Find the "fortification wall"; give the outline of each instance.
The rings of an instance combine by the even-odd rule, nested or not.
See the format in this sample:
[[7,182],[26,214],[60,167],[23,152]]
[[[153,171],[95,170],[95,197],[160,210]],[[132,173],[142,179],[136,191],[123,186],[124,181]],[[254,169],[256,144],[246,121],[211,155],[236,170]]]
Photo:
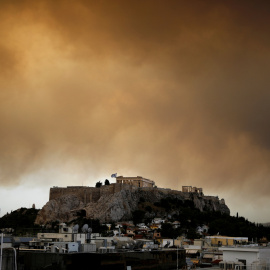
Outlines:
[[[49,200],[57,199],[65,195],[74,195],[79,198],[82,202],[86,204],[92,202],[97,202],[101,196],[108,196],[117,193],[122,191],[120,190],[128,190],[133,191],[138,190],[142,190],[156,193],[157,192],[162,193],[166,195],[181,195],[182,198],[187,200],[191,198],[192,194],[191,192],[183,192],[181,191],[162,188],[152,187],[137,187],[132,185],[120,183],[113,183],[109,185],[104,185],[99,188],[94,187],[80,186],[56,187],[50,188],[50,195]],[[219,198],[216,196],[203,196],[204,200],[219,203]],[[222,200],[221,203],[225,204],[225,200]]]
[[69,186],[67,187],[56,187],[50,188],[50,193],[49,200],[51,200],[59,198],[62,196],[67,195],[73,195],[77,196],[80,200],[86,204],[87,203],[91,202],[97,198],[98,197],[99,198],[100,197],[99,192],[100,191],[93,187],[77,186]]
[[79,198],[82,202],[86,203],[93,202],[97,202],[102,195],[108,196],[112,194],[120,192],[122,190],[128,190],[132,191],[140,189],[151,192],[161,192],[168,195],[173,194],[178,195],[183,193],[180,191],[168,189],[151,187],[137,187],[132,185],[120,183],[114,183],[109,185],[104,185],[99,188],[94,187],[80,186],[57,187],[50,188],[50,193],[49,200],[56,199],[66,195],[74,195]]
[[[219,201],[219,197],[217,196],[204,196],[204,199],[207,200],[215,201]],[[224,199],[223,198],[223,200],[224,200]]]
[[102,195],[108,196],[115,193],[119,192],[122,190],[134,190],[138,188],[136,187],[131,185],[121,184],[109,184],[111,185],[106,185],[99,187],[101,188],[82,186],[78,186],[58,187],[54,187],[50,188],[49,200],[53,200],[61,197],[67,195],[74,195],[80,199],[80,200],[86,204],[92,202],[97,202],[100,198]]
[[[39,213],[35,223],[40,224],[45,224],[51,221],[58,220],[62,222],[72,221],[79,211],[80,209],[85,211],[87,217],[102,220],[102,222],[106,222],[109,220],[115,221],[124,220],[130,220],[132,217],[132,212],[138,208],[138,205],[143,197],[145,201],[153,204],[169,197],[173,199],[181,200],[183,202],[193,202],[194,206],[201,211],[219,211],[223,213],[229,214],[230,212],[223,199],[221,200],[216,196],[204,196],[196,192],[185,192],[163,188],[151,187],[137,187],[133,185],[118,183],[108,185],[104,185],[99,188],[82,186],[58,187],[52,187],[50,190],[50,200],[42,209]],[[157,213],[163,216],[165,210],[157,210]],[[172,210],[176,213],[177,209]]]

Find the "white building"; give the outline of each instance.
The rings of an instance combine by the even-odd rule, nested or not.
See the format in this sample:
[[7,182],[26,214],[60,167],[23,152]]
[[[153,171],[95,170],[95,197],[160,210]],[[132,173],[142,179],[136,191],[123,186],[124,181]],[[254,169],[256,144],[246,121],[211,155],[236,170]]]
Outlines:
[[152,221],[152,223],[156,224],[160,224],[165,223],[165,220],[161,218],[154,218]]
[[240,262],[247,266],[247,269],[257,269],[259,265],[260,266],[269,266],[270,262],[270,247],[248,246],[244,246],[246,247],[222,247],[218,249],[222,251],[223,251],[223,261],[226,265],[226,262],[232,264],[236,265]]
[[[59,223],[59,232],[57,233],[39,233],[38,232],[36,241],[31,241],[34,246],[39,243],[62,242],[79,242],[82,244],[87,244],[90,237],[90,234],[86,233],[87,232],[81,233],[78,232],[79,227],[74,226],[74,228],[68,227],[65,223],[61,223],[60,225]],[[91,236],[92,238],[96,236],[96,234],[92,233]]]
[[54,253],[67,253],[78,252],[79,250],[79,243],[77,242],[54,242],[53,245],[50,246],[50,251]]

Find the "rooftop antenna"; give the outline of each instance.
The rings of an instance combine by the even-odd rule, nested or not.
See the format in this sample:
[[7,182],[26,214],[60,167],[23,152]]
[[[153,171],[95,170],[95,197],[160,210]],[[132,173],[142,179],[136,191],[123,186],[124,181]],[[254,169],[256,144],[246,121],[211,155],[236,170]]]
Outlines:
[[86,241],[87,243],[91,243],[91,238],[92,228],[88,228],[87,230]]

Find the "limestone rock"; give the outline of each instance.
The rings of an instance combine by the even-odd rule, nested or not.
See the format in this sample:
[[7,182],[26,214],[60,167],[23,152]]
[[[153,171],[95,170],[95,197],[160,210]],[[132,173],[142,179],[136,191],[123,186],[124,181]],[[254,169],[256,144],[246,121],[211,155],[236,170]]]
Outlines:
[[66,222],[72,220],[76,218],[76,214],[70,210],[80,209],[83,207],[83,203],[74,195],[65,195],[55,200],[50,200],[39,212],[37,216],[37,218],[35,222],[37,224],[46,224],[51,222],[54,221]]
[[[218,211],[229,214],[230,212],[223,199],[221,200],[214,196],[203,196],[196,193],[190,193],[157,188],[135,188],[127,185],[123,185],[119,188],[116,183],[114,187],[102,187],[96,190],[94,188],[94,192],[98,192],[99,196],[95,196],[96,199],[86,203],[86,197],[81,195],[82,193],[81,187],[77,196],[73,186],[71,195],[70,193],[65,194],[62,190],[60,195],[49,201],[40,211],[36,220],[36,224],[46,224],[53,221],[66,222],[74,220],[77,216],[83,212],[86,218],[98,219],[102,222],[108,222],[112,221],[116,222],[122,220],[132,220],[132,211],[138,209],[138,205],[141,200],[152,203],[158,202],[163,198],[171,197],[172,198],[176,198],[182,201],[193,201],[195,207],[202,211],[208,210],[211,211]],[[176,209],[171,213],[160,212],[159,215],[170,215],[177,214]],[[147,217],[153,217],[153,213],[151,214],[147,213]]]

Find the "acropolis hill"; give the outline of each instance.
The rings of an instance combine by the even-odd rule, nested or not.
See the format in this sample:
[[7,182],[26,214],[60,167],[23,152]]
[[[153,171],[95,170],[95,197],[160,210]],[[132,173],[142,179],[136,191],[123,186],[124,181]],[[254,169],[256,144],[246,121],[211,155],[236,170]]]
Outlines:
[[[36,222],[38,224],[44,224],[53,221],[67,222],[75,219],[78,215],[82,215],[88,218],[98,219],[103,222],[108,221],[130,220],[132,216],[132,212],[138,208],[138,204],[142,198],[146,201],[152,203],[158,202],[163,198],[169,197],[178,199],[182,201],[193,201],[196,208],[202,211],[208,210],[213,211],[218,211],[222,213],[230,213],[229,209],[226,205],[223,199],[219,200],[218,196],[204,196],[202,188],[198,188],[189,186],[183,186],[181,191],[155,187],[154,181],[139,176],[135,177],[126,177],[120,176],[116,178],[116,182],[109,185],[104,185],[100,187],[75,186],[61,187],[52,187],[50,190],[49,202],[42,208],[38,215]],[[146,213],[150,218],[156,214],[154,213]]]

